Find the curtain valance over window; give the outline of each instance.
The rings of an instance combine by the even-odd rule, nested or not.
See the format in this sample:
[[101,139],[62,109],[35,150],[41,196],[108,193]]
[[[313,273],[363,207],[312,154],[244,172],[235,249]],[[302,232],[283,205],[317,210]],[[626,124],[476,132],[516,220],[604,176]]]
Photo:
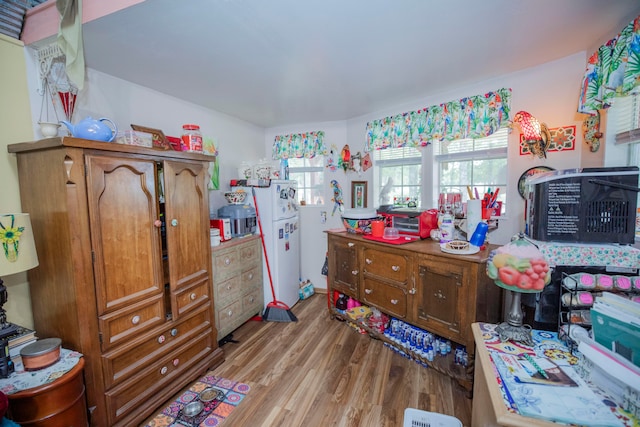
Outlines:
[[275,137],[272,149],[272,159],[276,160],[280,159],[299,158],[312,158],[318,155],[325,155],[327,151],[324,144],[324,131],[315,131],[306,133],[283,135],[279,135]]
[[589,114],[596,114],[598,110],[610,107],[615,96],[629,94],[640,82],[640,16],[629,24],[614,38],[601,47],[589,58],[582,84],[578,108],[578,112]]
[[389,148],[415,147],[426,146],[433,140],[452,140],[466,138],[480,138],[489,136],[500,128],[503,122],[509,120],[511,89],[503,88],[494,92],[490,92],[483,95],[474,96],[438,105],[377,120],[367,123],[366,147],[367,151]]

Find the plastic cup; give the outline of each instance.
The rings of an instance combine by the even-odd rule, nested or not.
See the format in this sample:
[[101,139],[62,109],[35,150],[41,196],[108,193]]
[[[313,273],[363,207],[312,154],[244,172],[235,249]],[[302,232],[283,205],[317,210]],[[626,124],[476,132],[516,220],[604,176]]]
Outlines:
[[380,220],[373,220],[375,221],[371,221],[371,233],[373,237],[383,237],[383,236],[385,225],[384,221]]
[[479,222],[469,242],[472,245],[479,247],[483,245],[485,241],[488,228],[488,224],[484,222]]

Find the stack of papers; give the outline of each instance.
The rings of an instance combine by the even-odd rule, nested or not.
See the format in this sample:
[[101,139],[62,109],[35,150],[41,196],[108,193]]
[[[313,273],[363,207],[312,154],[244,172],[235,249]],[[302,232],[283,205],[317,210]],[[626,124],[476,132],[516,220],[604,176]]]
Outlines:
[[597,297],[591,310],[592,328],[595,341],[613,352],[619,354],[640,368],[640,304],[634,302],[623,297],[604,291],[601,296]]

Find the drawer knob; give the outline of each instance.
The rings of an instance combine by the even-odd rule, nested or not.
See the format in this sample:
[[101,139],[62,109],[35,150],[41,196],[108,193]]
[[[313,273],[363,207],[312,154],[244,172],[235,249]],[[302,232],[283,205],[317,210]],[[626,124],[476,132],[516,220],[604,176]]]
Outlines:
[[353,247],[355,244],[351,242],[350,241],[347,245],[349,246],[347,247]]
[[193,301],[197,299],[197,293],[193,292],[195,293],[191,293],[190,295],[190,299]]
[[440,290],[438,292],[434,293],[434,296],[437,298],[442,299],[446,299],[446,296],[443,294],[442,294]]
[[172,363],[174,367],[177,367],[178,366],[180,362],[178,358],[177,358],[173,360]]
[[226,290],[231,290],[232,288],[232,287],[229,283],[226,288],[228,289]]
[[356,276],[354,275],[358,275],[358,270],[352,270],[351,274],[352,272],[352,275]]
[[172,337],[173,336],[174,337],[178,335],[178,331],[177,328],[173,328],[170,333]]
[[248,275],[248,279],[251,280],[253,279],[253,273],[249,273]]
[[228,258],[225,258],[224,263],[225,265],[229,265],[231,262],[232,261]]
[[174,227],[178,226],[178,220],[176,219],[172,219],[171,221],[171,225]]
[[373,290],[371,289],[365,288],[365,292],[368,296],[369,295],[373,293]]
[[409,291],[410,294],[412,295],[416,294],[417,291],[416,288],[411,288]]
[[168,371],[168,369],[165,365],[165,367],[162,367],[160,371],[161,375],[165,375]]
[[160,335],[157,339],[158,343],[161,344],[165,342],[166,338],[164,335]]
[[370,259],[366,258],[365,261],[366,263],[370,265],[370,263],[371,265],[373,261]]
[[154,221],[154,227],[159,228],[162,226],[162,221],[158,219]]
[[228,313],[228,317],[231,317],[233,315],[233,311],[231,310],[229,310]]
[[400,300],[395,299],[391,299],[390,301],[393,305],[397,305],[399,301]]
[[255,302],[255,299],[252,295],[249,299],[250,304],[251,303]]
[[396,272],[400,270],[400,266],[394,265],[391,267],[394,272]]
[[132,317],[131,322],[134,326],[135,325],[139,324],[141,319],[139,315],[136,315]]

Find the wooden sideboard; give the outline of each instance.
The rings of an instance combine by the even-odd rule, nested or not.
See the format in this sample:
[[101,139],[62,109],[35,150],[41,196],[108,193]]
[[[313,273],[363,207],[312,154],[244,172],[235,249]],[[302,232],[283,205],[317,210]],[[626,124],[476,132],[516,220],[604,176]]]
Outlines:
[[344,232],[328,231],[329,271],[328,282],[332,314],[339,315],[334,306],[333,291],[337,291],[358,300],[364,305],[377,308],[384,313],[466,347],[470,363],[468,370],[455,365],[450,358],[437,358],[433,361],[428,361],[415,354],[411,356],[453,377],[468,390],[472,388],[473,376],[474,341],[471,324],[478,321],[494,323],[500,320],[502,309],[502,292],[485,273],[486,261],[492,246],[474,255],[455,255],[442,252],[438,243],[431,240],[421,240],[401,245],[395,245],[366,239],[360,235]]

